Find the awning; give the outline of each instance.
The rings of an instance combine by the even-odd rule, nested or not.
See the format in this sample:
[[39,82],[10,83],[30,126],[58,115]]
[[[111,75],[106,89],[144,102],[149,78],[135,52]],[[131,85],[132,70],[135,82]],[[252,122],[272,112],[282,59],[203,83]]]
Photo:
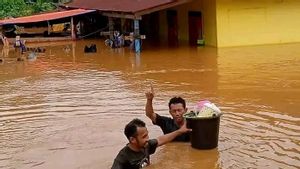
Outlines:
[[96,11],[95,10],[77,9],[73,9],[75,10],[71,10],[56,12],[46,13],[35,15],[23,17],[15,18],[10,19],[0,20],[0,25],[14,24],[31,23],[46,21],[54,20],[64,18],[75,16],[92,12]]
[[88,0],[73,0],[73,1],[64,7],[73,8],[93,9],[98,10],[104,12],[119,12],[132,14],[137,15],[142,15],[148,13],[165,9],[185,3],[192,1],[190,0]]

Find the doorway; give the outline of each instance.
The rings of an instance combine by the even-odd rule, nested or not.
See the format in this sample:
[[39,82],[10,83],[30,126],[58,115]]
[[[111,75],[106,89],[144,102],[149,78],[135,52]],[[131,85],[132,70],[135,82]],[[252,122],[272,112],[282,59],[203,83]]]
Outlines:
[[177,11],[173,10],[168,10],[167,13],[168,32],[168,44],[171,46],[178,46],[178,20]]
[[203,29],[202,20],[202,16],[201,12],[194,11],[190,11],[188,14],[189,32],[189,44],[193,46],[196,46],[197,44],[197,40],[199,39],[203,39]]
[[143,20],[141,22],[141,34],[145,34],[146,36],[147,41],[153,42],[153,44],[157,44],[158,43],[160,39],[159,34],[160,29],[159,26],[159,13],[157,12],[153,12],[155,13],[148,14],[143,16]]

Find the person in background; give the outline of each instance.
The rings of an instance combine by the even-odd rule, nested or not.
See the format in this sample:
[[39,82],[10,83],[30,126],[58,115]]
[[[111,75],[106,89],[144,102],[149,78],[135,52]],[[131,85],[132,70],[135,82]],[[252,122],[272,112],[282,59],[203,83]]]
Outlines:
[[4,46],[5,47],[9,47],[9,42],[6,36],[5,36],[1,33],[0,32],[0,37]]
[[3,44],[3,46],[0,57],[0,63],[3,63],[5,58],[8,57],[9,51],[9,42],[7,37],[5,36],[0,32],[0,37]]
[[171,141],[176,137],[184,133],[191,131],[191,129],[187,129],[185,123],[177,130],[168,134],[160,136],[155,139],[149,139],[148,132],[145,124],[142,120],[138,119],[134,119],[128,123],[125,127],[124,133],[126,136],[129,142],[124,148],[120,150],[113,163],[111,169],[140,169],[150,164],[150,155],[155,153],[157,147],[165,144]]
[[[169,112],[172,117],[172,118],[160,115],[155,113],[153,109],[153,105],[154,91],[151,83],[151,91],[145,93],[147,100],[145,108],[146,116],[151,119],[151,120],[154,125],[158,125],[162,130],[164,134],[167,134],[172,132],[180,128],[184,123],[184,121],[183,114],[187,112],[186,103],[184,99],[180,97],[175,97],[171,98],[168,105],[169,107]],[[184,134],[179,136],[174,139],[173,141],[181,141],[186,142],[190,140],[189,132]]]
[[20,38],[20,36],[16,36],[16,39],[14,45],[15,49],[19,49],[21,54],[23,54],[26,50],[25,41],[22,41]]

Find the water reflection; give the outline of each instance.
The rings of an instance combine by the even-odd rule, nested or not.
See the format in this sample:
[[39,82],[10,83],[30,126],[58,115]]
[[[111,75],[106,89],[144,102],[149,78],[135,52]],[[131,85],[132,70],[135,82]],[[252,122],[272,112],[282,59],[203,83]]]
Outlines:
[[[160,148],[152,158],[153,165],[149,167],[154,169],[171,168],[197,169],[195,168],[300,168],[300,162],[300,117],[298,112],[300,103],[300,57],[299,44],[232,48],[217,49],[208,47],[192,48],[188,47],[170,48],[164,46],[156,47],[144,45],[142,54],[137,55],[128,48],[114,49],[107,48],[102,41],[92,40],[88,41],[84,40],[76,42],[65,42],[53,43],[38,45],[47,46],[45,55],[38,55],[34,62],[25,61],[19,62],[15,61],[16,56],[11,50],[5,62],[0,65],[0,168],[54,168],[58,169],[75,168],[109,168],[115,155],[127,142],[123,132],[124,125],[133,118],[140,118],[146,121],[152,138],[158,136],[163,133],[144,116],[145,92],[148,88],[151,80],[157,93],[154,103],[156,112],[163,115],[168,115],[168,101],[172,96],[180,95],[188,101],[188,108],[192,108],[194,103],[201,99],[208,99],[220,106],[224,113],[221,120],[219,148],[207,151],[201,151],[191,148],[189,144],[172,143]],[[97,53],[84,53],[84,46],[93,43],[97,44]]]

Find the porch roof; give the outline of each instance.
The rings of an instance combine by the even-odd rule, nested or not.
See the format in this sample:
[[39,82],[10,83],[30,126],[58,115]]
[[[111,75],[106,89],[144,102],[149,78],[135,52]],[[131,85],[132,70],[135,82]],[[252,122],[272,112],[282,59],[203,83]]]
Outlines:
[[3,25],[14,24],[33,23],[45,21],[55,20],[58,19],[70,17],[88,13],[96,11],[94,10],[78,9],[74,9],[72,10],[62,11],[56,12],[46,13],[35,15],[27,16],[23,17],[0,20],[0,26]]

